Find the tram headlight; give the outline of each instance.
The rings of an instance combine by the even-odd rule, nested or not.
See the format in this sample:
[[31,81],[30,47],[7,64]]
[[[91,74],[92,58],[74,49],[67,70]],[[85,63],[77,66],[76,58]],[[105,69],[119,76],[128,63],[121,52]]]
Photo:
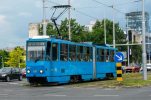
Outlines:
[[30,70],[27,70],[28,75],[30,72]]
[[40,70],[41,75],[44,71],[42,70]]

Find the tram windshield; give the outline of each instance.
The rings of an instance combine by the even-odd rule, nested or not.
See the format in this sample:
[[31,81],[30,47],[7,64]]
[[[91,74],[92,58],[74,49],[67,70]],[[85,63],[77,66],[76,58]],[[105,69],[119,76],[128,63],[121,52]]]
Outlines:
[[27,58],[28,61],[34,60],[32,61],[39,61],[44,60],[45,50],[46,52],[45,47],[45,42],[28,42],[27,45],[27,55],[28,53]]

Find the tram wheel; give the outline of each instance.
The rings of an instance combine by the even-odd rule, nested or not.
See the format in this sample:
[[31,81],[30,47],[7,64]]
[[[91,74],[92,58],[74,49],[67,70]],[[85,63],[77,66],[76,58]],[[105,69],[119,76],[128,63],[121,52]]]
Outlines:
[[73,83],[81,82],[82,80],[81,75],[72,75],[70,78],[70,82]]

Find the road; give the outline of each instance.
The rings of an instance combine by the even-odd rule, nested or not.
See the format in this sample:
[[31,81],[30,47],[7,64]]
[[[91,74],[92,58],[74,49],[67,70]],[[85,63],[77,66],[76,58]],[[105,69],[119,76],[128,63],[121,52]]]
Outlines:
[[0,82],[0,100],[112,100],[110,99],[115,100],[151,100],[151,87],[135,88],[113,88],[115,89],[109,88],[102,89],[100,88],[74,88],[62,85],[63,86],[50,86],[36,87],[26,86],[26,82],[25,80],[21,82],[17,81],[5,82]]

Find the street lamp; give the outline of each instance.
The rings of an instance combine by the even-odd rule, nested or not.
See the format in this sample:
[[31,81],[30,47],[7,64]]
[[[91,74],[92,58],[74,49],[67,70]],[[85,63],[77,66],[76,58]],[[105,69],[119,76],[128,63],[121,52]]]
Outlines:
[[1,59],[2,65],[2,69],[4,67],[3,58],[3,56],[0,56],[0,57],[2,60]]

